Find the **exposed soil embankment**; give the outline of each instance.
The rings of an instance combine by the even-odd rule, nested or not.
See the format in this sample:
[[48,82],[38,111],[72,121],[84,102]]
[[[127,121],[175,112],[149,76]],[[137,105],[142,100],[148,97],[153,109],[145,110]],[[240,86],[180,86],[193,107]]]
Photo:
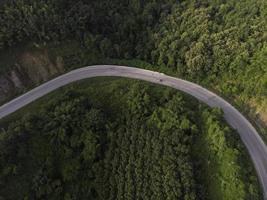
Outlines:
[[25,91],[29,88],[39,84],[47,80],[55,75],[64,72],[63,63],[61,57],[55,57],[51,58],[45,49],[44,51],[32,52],[24,52],[19,55],[16,60],[12,61],[12,67],[8,70],[0,75],[0,103],[4,102],[15,95],[21,93]]

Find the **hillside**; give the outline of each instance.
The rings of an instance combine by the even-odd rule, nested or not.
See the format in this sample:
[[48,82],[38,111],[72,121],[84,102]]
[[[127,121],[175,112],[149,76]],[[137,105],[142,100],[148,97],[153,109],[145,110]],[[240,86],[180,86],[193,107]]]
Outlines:
[[[267,109],[266,94],[267,90],[266,43],[266,2],[247,0],[241,2],[231,1],[207,1],[203,2],[195,0],[177,2],[173,0],[155,1],[144,1],[140,0],[122,1],[118,0],[108,1],[103,0],[90,2],[86,1],[50,1],[19,0],[15,1],[8,1],[0,7],[0,48],[3,50],[1,54],[8,62],[1,61],[0,67],[2,72],[23,66],[28,70],[28,77],[35,80],[30,82],[40,82],[59,71],[56,67],[57,63],[67,71],[70,67],[77,67],[90,64],[111,63],[108,59],[139,59],[153,65],[155,69],[165,69],[176,75],[202,84],[216,91],[231,100],[255,120],[258,126],[265,126],[267,119]],[[20,46],[18,53],[14,55],[14,47]],[[5,87],[2,92],[6,97],[9,90]],[[49,66],[54,66],[52,72],[48,74]],[[42,55],[35,55],[39,48]],[[32,46],[34,52],[32,56]],[[43,69],[44,64],[47,68]]]
[[[208,108],[192,98],[168,88],[125,79],[101,78],[77,83],[58,90],[3,120],[0,121],[0,199],[128,199],[235,200],[254,200],[261,199],[260,187],[253,167],[246,151],[237,133],[226,125],[220,110]],[[36,86],[72,69],[94,64],[118,64],[151,69],[198,83],[226,99],[246,116],[267,143],[267,0],[244,0],[240,1],[228,0],[180,0],[100,0],[96,1],[78,0],[5,0],[0,3],[0,105]]]
[[0,198],[7,199],[132,199],[212,199],[224,200],[235,199],[260,199],[261,195],[255,173],[237,133],[224,124],[220,110],[210,110],[190,97],[178,93],[174,90],[138,81],[123,79],[101,78],[74,84],[54,92],[16,114],[1,124],[2,128],[0,142],[0,175],[1,179]]

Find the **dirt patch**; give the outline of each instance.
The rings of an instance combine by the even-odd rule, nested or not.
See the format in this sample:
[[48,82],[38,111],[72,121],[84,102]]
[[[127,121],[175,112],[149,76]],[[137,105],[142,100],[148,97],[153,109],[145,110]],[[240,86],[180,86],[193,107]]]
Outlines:
[[8,93],[12,90],[13,86],[9,79],[7,78],[9,77],[4,76],[0,76],[0,101],[2,101],[7,97]]
[[[53,56],[49,55],[48,50],[44,49],[36,49],[32,50],[24,50],[17,54],[14,58],[10,58],[9,66],[8,70],[7,70],[0,75],[0,102],[4,102],[13,95],[17,94],[23,91],[27,88],[35,86],[42,83],[42,82],[46,81],[55,75],[64,72],[64,68],[63,59],[59,56]],[[2,63],[0,64],[4,65],[7,63]]]
[[15,88],[19,88],[23,87],[23,84],[21,78],[16,70],[12,70],[10,73],[10,80],[13,84]]
[[262,126],[265,128],[267,127],[267,99],[264,99],[260,101],[259,100],[251,99],[249,103],[248,103],[250,107],[251,112],[255,113],[257,122]]
[[19,60],[19,64],[24,70],[30,79],[33,83],[34,84],[39,84],[43,82],[48,80],[52,75],[59,73],[63,71],[63,63],[61,58],[57,57],[55,61],[51,60],[50,59],[47,50],[40,52],[27,52],[22,54]]

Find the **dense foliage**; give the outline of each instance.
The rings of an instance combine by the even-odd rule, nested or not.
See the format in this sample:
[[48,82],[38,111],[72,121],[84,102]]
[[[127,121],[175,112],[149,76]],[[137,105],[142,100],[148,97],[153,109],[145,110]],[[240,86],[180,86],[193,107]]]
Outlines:
[[[169,90],[165,92],[139,85],[131,86],[111,85],[102,90],[91,87],[85,92],[78,87],[78,92],[69,91],[44,105],[36,112],[12,123],[1,133],[0,154],[0,195],[6,199],[19,199],[23,197],[31,199],[81,199],[86,198],[105,199],[259,199],[259,193],[254,172],[248,162],[238,138],[233,137],[233,131],[223,124],[220,112],[200,107],[196,110],[197,105],[193,108],[187,99]],[[267,118],[267,23],[267,2],[258,0],[229,1],[171,0],[102,0],[94,1],[78,0],[7,0],[0,3],[0,55],[10,48],[29,43],[49,49],[51,57],[59,55],[63,57],[65,68],[76,67],[92,63],[96,64],[105,59],[138,59],[171,71],[172,73],[206,85],[235,100],[242,105],[261,107]],[[4,67],[0,60],[0,68]]]
[[257,180],[244,152],[243,146],[238,142],[237,134],[232,130],[224,125],[221,119],[221,113],[217,110],[210,110],[202,106],[198,106],[197,102],[170,89],[149,85],[135,81],[120,80],[97,83],[93,80],[91,84],[75,85],[47,97],[33,107],[34,112],[22,111],[24,117],[19,116],[10,123],[2,124],[3,129],[0,134],[0,198],[7,199],[141,199],[179,199],[183,200],[206,199],[230,200],[260,199]]
[[[225,95],[234,99],[241,105],[245,104],[253,107],[256,101],[256,108],[261,111],[267,116],[266,110],[267,73],[266,60],[267,2],[258,0],[230,1],[219,0],[215,1],[209,0],[205,1],[193,0],[186,1],[164,0],[145,1],[141,0],[108,0],[90,1],[82,0],[78,1],[70,0],[44,0],[40,1],[32,0],[8,0],[0,6],[0,48],[5,49],[25,41],[45,44],[46,42],[59,43],[64,46],[66,39],[78,42],[86,53],[85,60],[82,65],[89,64],[92,59],[97,63],[94,58],[99,56],[103,58],[136,59],[144,60],[156,66],[169,68],[179,75],[202,83],[214,89],[218,90]],[[75,60],[81,59],[83,53],[73,55]],[[77,62],[67,62],[65,64],[78,66]]]

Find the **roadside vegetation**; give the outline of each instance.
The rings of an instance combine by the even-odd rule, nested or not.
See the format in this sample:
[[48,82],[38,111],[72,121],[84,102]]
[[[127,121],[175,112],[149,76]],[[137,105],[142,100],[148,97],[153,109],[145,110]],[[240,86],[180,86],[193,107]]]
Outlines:
[[44,97],[1,122],[0,145],[0,199],[125,199],[179,199],[183,200],[206,199],[227,200],[231,199],[244,200],[251,199],[256,200],[261,198],[260,190],[254,170],[244,148],[236,132],[228,127],[223,120],[221,111],[216,109],[210,109],[190,97],[169,88],[127,79],[101,78],[94,78],[62,88]]
[[[241,2],[231,1],[205,1],[191,0],[187,1],[161,0],[150,1],[136,0],[125,1],[119,0],[79,1],[67,0],[47,1],[23,0],[6,0],[0,7],[0,48],[3,59],[10,52],[12,59],[5,63],[1,58],[0,71],[4,71],[9,68],[23,65],[23,57],[18,61],[19,56],[14,56],[12,47],[21,46],[21,52],[28,43],[36,49],[49,49],[50,58],[55,63],[62,60],[65,70],[90,64],[112,63],[110,59],[142,60],[154,66],[154,70],[162,69],[176,75],[202,84],[229,98],[239,106],[255,120],[258,127],[263,129],[267,121],[267,88],[266,41],[267,1],[245,0]],[[36,62],[31,62],[26,65],[34,68]],[[40,72],[36,73],[29,77],[38,77]],[[36,55],[32,55],[35,61]],[[38,79],[43,80],[43,76]]]
[[[261,199],[260,188],[248,155],[237,134],[224,123],[220,109],[210,109],[191,98],[166,88],[124,79],[103,78],[86,81],[59,90],[39,100],[0,122],[0,199],[167,199],[254,200]],[[266,133],[267,113],[267,2],[258,0],[229,1],[169,0],[102,0],[94,1],[78,0],[6,0],[0,3],[0,103],[5,101],[57,75],[75,68],[96,64],[115,64],[128,65],[160,71],[196,82],[231,100],[236,106],[251,117],[256,126]]]

